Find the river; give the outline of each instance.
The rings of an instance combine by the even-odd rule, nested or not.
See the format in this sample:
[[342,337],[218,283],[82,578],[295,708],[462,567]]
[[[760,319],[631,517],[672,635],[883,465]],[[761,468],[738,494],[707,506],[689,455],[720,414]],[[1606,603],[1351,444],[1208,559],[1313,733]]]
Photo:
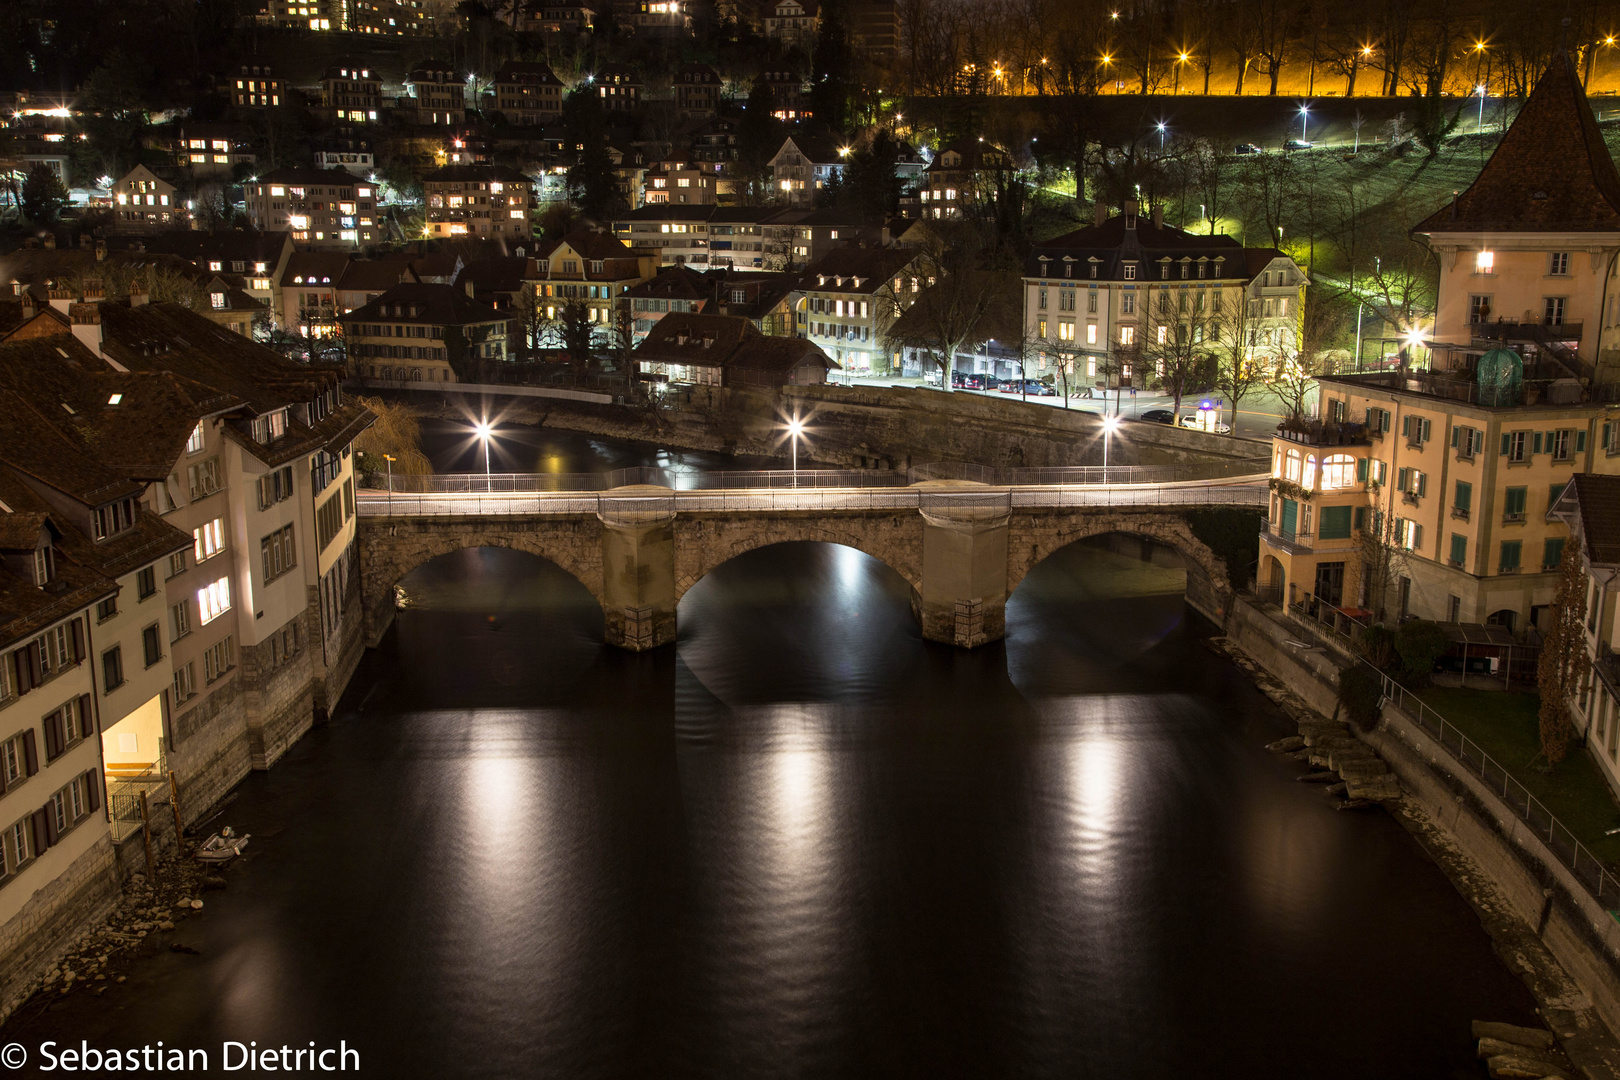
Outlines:
[[223,1040],[358,1047],[366,1073],[390,1077],[1475,1077],[1469,1020],[1535,1021],[1531,996],[1497,959],[1475,915],[1397,822],[1381,811],[1336,812],[1320,786],[1292,782],[1301,767],[1261,748],[1292,729],[1276,708],[1204,641],[1213,630],[1184,608],[1176,557],[1151,545],[1105,538],[1068,547],[1033,570],[1008,604],[1007,640],[969,653],[921,641],[902,578],[850,548],[800,543],[763,548],[725,563],[682,598],[677,646],[635,656],[601,644],[601,612],[583,587],[549,562],[485,548],[440,558],[405,579],[406,606],[382,647],[368,655],[342,706],[270,771],[249,776],[222,821],[254,835],[249,854],[177,935],[201,955],[159,953],[101,999],[77,993],[0,1031],[0,1040],[216,1046]]

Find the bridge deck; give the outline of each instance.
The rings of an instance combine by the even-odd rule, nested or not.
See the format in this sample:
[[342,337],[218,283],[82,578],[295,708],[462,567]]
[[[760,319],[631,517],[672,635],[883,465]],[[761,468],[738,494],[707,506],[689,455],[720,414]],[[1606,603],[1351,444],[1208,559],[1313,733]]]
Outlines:
[[525,515],[534,516],[578,516],[632,512],[714,513],[919,510],[929,506],[1004,507],[1009,511],[1024,509],[1166,507],[1265,507],[1269,498],[1266,475],[1152,484],[1055,484],[1051,485],[930,487],[769,488],[651,492],[646,487],[601,491],[481,491],[393,492],[365,489],[358,492],[357,510],[360,517]]

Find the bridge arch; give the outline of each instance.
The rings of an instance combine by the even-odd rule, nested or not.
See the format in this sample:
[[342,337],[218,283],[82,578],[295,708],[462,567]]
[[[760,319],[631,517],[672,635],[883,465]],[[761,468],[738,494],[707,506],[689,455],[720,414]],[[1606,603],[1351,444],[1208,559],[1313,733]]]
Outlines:
[[603,602],[601,525],[594,518],[567,520],[523,519],[515,516],[509,519],[469,518],[452,522],[404,518],[359,518],[357,541],[361,575],[361,592],[368,645],[376,645],[394,618],[396,587],[409,573],[435,559],[464,549],[483,547],[504,548],[534,555],[561,568],[581,583],[600,606]]
[[1129,513],[1105,512],[1071,515],[1059,520],[1012,517],[1009,539],[1008,566],[1008,596],[1014,592],[1027,574],[1046,558],[1077,541],[1114,533],[1138,536],[1161,543],[1181,555],[1187,574],[1187,598],[1196,608],[1219,623],[1229,609],[1233,591],[1224,561],[1196,536],[1182,515],[1171,513]]
[[920,561],[922,528],[922,518],[914,512],[876,515],[868,514],[811,517],[803,514],[760,515],[766,521],[689,517],[677,518],[675,599],[677,603],[698,581],[729,560],[763,547],[792,542],[820,542],[852,548],[879,561],[903,578],[915,592],[921,589],[922,577]]

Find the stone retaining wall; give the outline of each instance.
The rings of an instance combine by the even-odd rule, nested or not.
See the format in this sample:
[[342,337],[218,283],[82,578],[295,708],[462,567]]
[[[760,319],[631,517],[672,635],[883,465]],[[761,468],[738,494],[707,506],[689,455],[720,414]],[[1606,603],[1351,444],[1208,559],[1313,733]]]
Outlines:
[[110,834],[105,834],[56,877],[36,891],[16,916],[0,929],[0,1021],[6,1017],[31,994],[38,984],[39,975],[65,954],[74,938],[106,916],[120,897],[120,879]]
[[[1360,736],[1381,756],[1400,780],[1407,802],[1486,878],[1521,929],[1540,940],[1611,1032],[1620,1032],[1620,924],[1604,910],[1541,839],[1480,779],[1461,765],[1398,707],[1386,703],[1379,727]],[[1296,632],[1239,598],[1226,625],[1228,639],[1320,712],[1330,715],[1335,711],[1338,662],[1329,655],[1288,645]]]

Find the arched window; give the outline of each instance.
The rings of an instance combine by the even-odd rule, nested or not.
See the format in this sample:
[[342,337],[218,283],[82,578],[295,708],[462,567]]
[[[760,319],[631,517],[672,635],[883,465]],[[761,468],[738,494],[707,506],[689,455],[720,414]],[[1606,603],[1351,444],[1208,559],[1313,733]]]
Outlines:
[[1301,452],[1296,449],[1288,449],[1286,453],[1284,469],[1284,479],[1297,484],[1301,482]]
[[1355,483],[1355,459],[1349,454],[1335,454],[1327,457],[1322,463],[1320,490],[1325,491],[1347,488]]

